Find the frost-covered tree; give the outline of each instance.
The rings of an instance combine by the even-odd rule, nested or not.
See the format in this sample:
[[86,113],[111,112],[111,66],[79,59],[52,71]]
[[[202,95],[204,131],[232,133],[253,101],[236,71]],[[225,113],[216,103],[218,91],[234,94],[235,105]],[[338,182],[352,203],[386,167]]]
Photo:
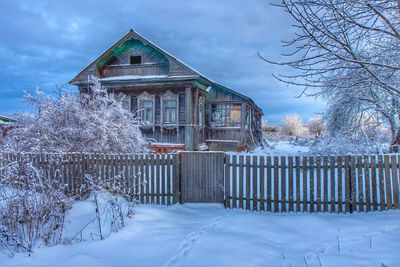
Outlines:
[[324,118],[320,115],[316,115],[309,118],[307,126],[309,130],[310,133],[316,136],[321,136],[325,130],[325,123]]
[[289,59],[283,62],[275,62],[263,58],[268,62],[291,67],[293,71],[288,75],[276,75],[276,78],[286,83],[303,87],[302,95],[322,96],[328,102],[328,129],[336,131],[346,129],[352,133],[353,127],[359,128],[366,112],[374,117],[378,117],[381,122],[390,127],[391,131],[391,143],[395,145],[400,143],[399,105],[400,91],[400,2],[396,0],[356,0],[352,1],[332,0],[282,0],[279,6],[288,13],[295,23],[296,33],[293,39],[285,42],[285,46],[289,51],[285,54]]
[[90,77],[90,86],[88,92],[79,94],[64,94],[56,98],[37,90],[36,94],[25,95],[25,101],[35,108],[36,113],[18,113],[17,119],[20,126],[9,132],[6,149],[13,151],[46,152],[138,152],[144,150],[145,142],[142,136],[137,118],[129,111],[123,108],[121,101],[113,94],[107,92],[106,88],[102,87],[96,78]]
[[298,137],[299,136],[303,133],[303,125],[300,116],[296,114],[288,114],[283,120],[281,124],[281,130],[283,134],[290,136]]

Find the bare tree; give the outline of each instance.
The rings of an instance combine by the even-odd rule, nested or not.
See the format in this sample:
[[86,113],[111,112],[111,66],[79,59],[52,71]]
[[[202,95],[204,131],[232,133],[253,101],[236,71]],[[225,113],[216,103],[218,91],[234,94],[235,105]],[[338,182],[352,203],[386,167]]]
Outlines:
[[284,46],[289,50],[284,56],[288,57],[288,61],[278,62],[261,57],[266,61],[270,63],[291,67],[294,72],[290,75],[273,75],[279,80],[292,85],[303,87],[301,95],[323,96],[330,106],[338,104],[349,104],[345,109],[351,109],[351,113],[342,112],[345,120],[352,120],[359,121],[365,111],[378,117],[391,128],[392,144],[400,144],[399,116],[400,78],[400,0],[356,0],[352,1],[334,0],[282,0],[278,6],[284,9],[295,21],[296,34],[292,40],[284,42]]

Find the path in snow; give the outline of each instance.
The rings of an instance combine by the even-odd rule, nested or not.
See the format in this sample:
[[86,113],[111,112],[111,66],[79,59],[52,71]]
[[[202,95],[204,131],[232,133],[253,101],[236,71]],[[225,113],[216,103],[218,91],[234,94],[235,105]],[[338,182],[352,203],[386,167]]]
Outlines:
[[202,236],[206,233],[209,228],[215,228],[219,225],[221,220],[229,216],[227,213],[226,215],[222,216],[218,216],[214,218],[206,224],[204,225],[199,229],[195,231],[189,233],[184,240],[180,244],[178,252],[170,258],[164,266],[166,267],[170,267],[176,265],[182,259],[187,256],[189,252],[196,244]]

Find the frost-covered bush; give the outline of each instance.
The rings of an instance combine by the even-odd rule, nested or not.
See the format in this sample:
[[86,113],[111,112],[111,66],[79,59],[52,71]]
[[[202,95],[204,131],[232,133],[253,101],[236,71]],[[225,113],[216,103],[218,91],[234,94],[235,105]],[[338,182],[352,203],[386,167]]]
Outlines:
[[326,136],[320,139],[316,139],[315,143],[310,146],[310,150],[309,154],[314,155],[335,155],[358,154],[372,154],[388,152],[389,148],[389,142],[380,142],[377,140],[369,140],[368,138],[358,135],[344,135],[342,136],[338,135],[336,136]]
[[89,81],[91,85],[86,93],[76,94],[63,94],[58,99],[39,91],[32,95],[25,95],[25,101],[32,105],[36,112],[35,114],[27,113],[19,113],[16,117],[20,126],[10,131],[7,142],[6,150],[10,151],[49,152],[138,152],[144,150],[145,142],[140,130],[138,120],[130,110],[124,109],[120,98],[108,92],[106,88],[102,87],[97,79],[93,77]]
[[283,120],[281,124],[281,133],[288,136],[292,136],[296,137],[300,136],[303,132],[304,131],[302,122],[300,116],[296,114],[289,114],[291,115],[287,115]]
[[46,179],[44,173],[33,165],[31,160],[26,156],[22,155],[20,161],[0,159],[3,165],[0,169],[0,248],[6,248],[12,256],[16,252],[31,252],[34,247],[40,245],[53,245],[61,243],[65,212],[70,207],[71,203],[70,199],[63,193],[63,185],[57,182]]
[[309,118],[307,126],[310,134],[314,135],[319,137],[320,136],[324,133],[325,129],[325,123],[323,118],[321,115],[317,115]]

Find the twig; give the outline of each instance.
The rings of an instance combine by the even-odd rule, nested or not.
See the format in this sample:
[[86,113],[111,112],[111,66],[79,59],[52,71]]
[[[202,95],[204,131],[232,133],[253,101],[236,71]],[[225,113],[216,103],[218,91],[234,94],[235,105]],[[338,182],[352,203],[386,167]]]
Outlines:
[[319,260],[320,267],[323,267],[322,263],[319,257],[320,256],[317,256],[318,262]]
[[305,262],[306,266],[307,267],[309,267],[308,263],[305,256],[303,258]]

